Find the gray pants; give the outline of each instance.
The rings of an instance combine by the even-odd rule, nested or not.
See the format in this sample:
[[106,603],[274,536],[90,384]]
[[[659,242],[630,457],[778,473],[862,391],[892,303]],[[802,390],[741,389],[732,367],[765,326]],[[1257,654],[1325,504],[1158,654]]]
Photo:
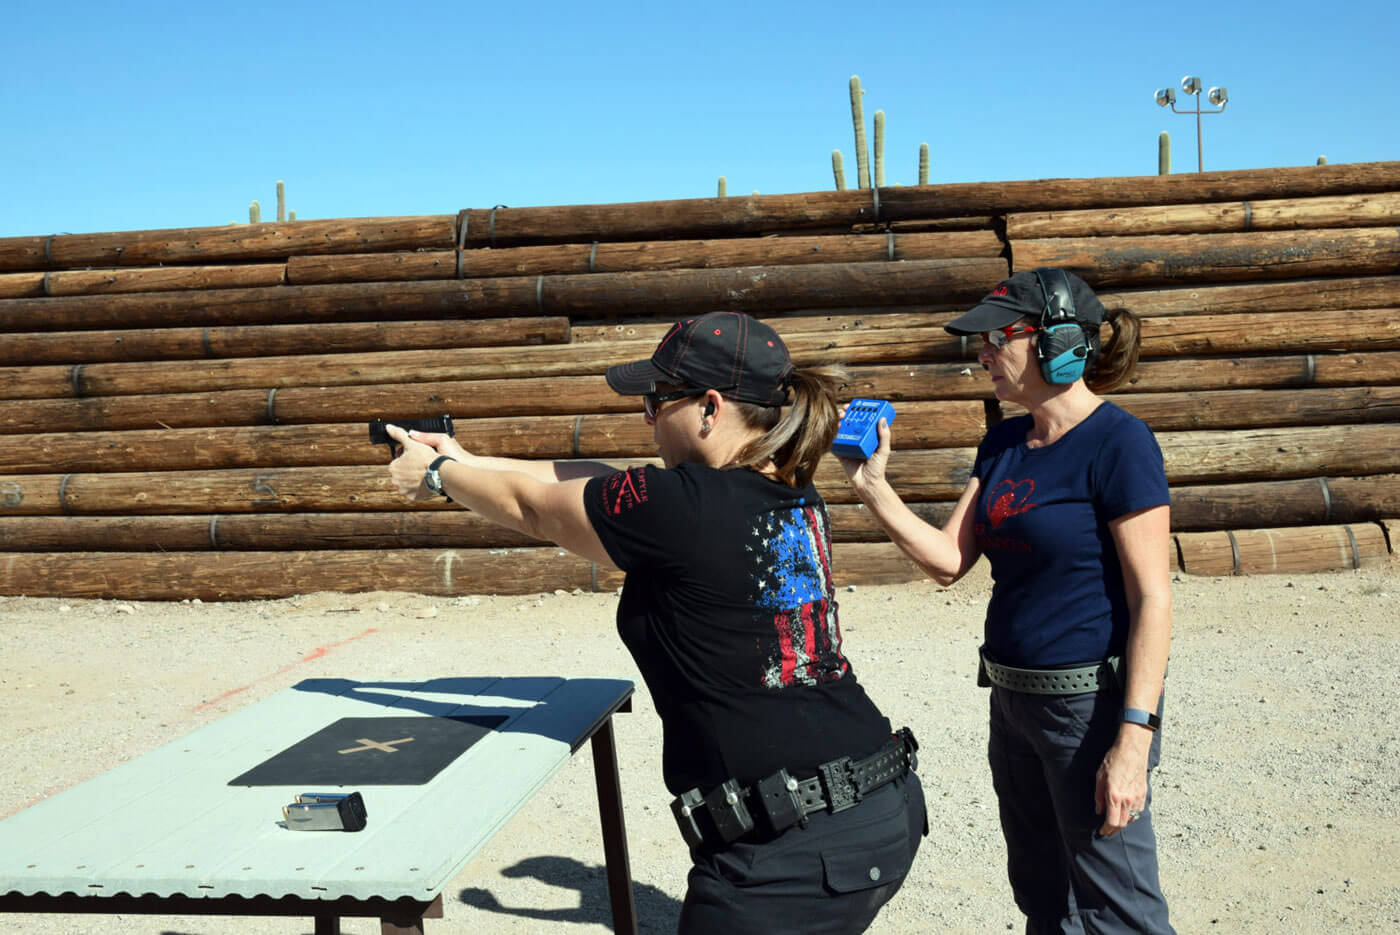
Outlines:
[[[1017,905],[1027,917],[1026,935],[1105,935],[1123,933],[1174,933],[1159,883],[1155,835],[1152,827],[1150,783],[1147,805],[1140,818],[1109,838],[1096,834],[1104,818],[1096,813],[1094,798],[1097,770],[1118,732],[1122,698],[1112,691],[1063,696],[1027,694],[993,686],[990,703],[989,759],[1008,856],[1008,874]],[[1160,758],[1160,731],[1149,751],[1149,774]]]
[[869,794],[857,807],[835,814],[820,812],[811,816],[808,828],[792,827],[774,840],[763,843],[736,842],[718,853],[691,852],[693,861],[679,926],[680,935],[767,935],[790,932],[854,935],[864,931],[902,884],[927,827],[924,799],[918,777],[912,773]]

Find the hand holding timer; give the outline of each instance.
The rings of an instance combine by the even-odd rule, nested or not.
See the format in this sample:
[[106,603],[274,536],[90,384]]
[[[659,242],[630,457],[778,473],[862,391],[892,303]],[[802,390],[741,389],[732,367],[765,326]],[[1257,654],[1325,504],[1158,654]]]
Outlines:
[[897,416],[891,403],[881,400],[858,398],[848,404],[833,443],[832,450],[838,457],[866,460],[875,452],[879,445],[878,424],[883,417],[891,425]]

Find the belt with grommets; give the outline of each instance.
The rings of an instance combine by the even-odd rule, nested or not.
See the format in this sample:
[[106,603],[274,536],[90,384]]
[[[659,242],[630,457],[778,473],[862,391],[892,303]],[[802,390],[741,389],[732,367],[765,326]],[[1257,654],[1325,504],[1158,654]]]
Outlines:
[[976,683],[981,687],[995,686],[1023,693],[1050,695],[1070,695],[1103,691],[1122,691],[1119,673],[1121,657],[1112,656],[1102,661],[1073,666],[1042,669],[1025,668],[1003,665],[988,658],[985,651],[979,651],[979,668]]
[[819,765],[815,776],[797,780],[783,768],[746,788],[731,778],[704,795],[695,787],[672,800],[671,807],[685,841],[692,847],[728,844],[756,830],[775,836],[796,825],[806,826],[809,816],[819,811],[840,812],[856,806],[867,794],[916,770],[918,743],[907,726],[896,733],[888,744],[872,755],[857,761],[845,756]]

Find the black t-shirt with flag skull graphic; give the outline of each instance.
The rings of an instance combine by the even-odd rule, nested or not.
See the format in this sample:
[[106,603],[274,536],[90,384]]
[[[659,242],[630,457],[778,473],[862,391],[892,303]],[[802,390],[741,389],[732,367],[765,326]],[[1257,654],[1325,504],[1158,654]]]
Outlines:
[[784,767],[797,776],[812,775],[820,763],[843,756],[864,757],[890,740],[890,724],[865,694],[844,654],[831,574],[831,542],[826,507],[814,487],[793,488],[748,469],[721,470],[687,462],[675,468],[639,467],[590,480],[584,497],[588,516],[612,559],[626,574],[618,610],[618,630],[641,672],[664,724],[663,774],[668,789],[677,794],[695,786],[706,791],[732,777],[747,785]]

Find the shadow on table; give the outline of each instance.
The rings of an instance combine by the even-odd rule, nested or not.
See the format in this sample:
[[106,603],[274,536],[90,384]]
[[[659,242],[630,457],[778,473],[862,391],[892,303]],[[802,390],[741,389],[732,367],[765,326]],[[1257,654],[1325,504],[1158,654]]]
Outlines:
[[[503,906],[491,891],[480,888],[465,888],[459,894],[459,901],[478,910],[518,916],[547,922],[597,924],[613,929],[605,867],[585,864],[572,858],[552,856],[539,856],[524,859],[502,871],[503,876],[514,878],[531,877],[547,885],[579,891],[579,904],[576,908],[550,909]],[[682,903],[656,887],[634,881],[633,888],[640,931],[676,932]]]
[[[409,681],[362,681],[340,678],[310,678],[291,686],[295,690],[343,697],[379,707],[420,713],[438,717],[468,719],[502,715],[507,721],[494,729],[501,733],[526,732],[565,742],[575,749],[578,744],[577,691],[555,700],[551,695],[566,684],[575,690],[590,691],[613,697],[631,693],[631,683],[619,679],[540,677],[446,677]],[[477,695],[532,703],[525,706],[481,703]],[[437,697],[422,697],[423,692]]]

